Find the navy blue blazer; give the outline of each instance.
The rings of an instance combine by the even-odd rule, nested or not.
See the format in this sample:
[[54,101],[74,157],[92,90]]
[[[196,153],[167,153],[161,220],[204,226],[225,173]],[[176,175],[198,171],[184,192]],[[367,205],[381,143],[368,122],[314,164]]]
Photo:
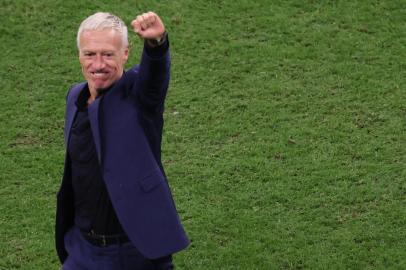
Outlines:
[[[121,224],[131,241],[144,256],[151,259],[157,258],[171,254],[186,248],[189,243],[187,236],[180,222],[161,162],[161,139],[162,135],[164,102],[169,82],[170,58],[168,49],[164,56],[156,57],[148,55],[144,47],[141,63],[125,72],[120,80],[106,93],[95,100],[89,108],[89,117],[93,136],[104,180],[114,208]],[[64,246],[64,235],[73,226],[74,218],[73,192],[71,178],[70,157],[66,151],[65,165],[61,186],[57,196],[56,226],[55,231],[57,253],[62,263],[68,255]],[[72,124],[77,111],[75,103],[80,92],[87,84],[81,83],[71,88],[67,96],[67,103],[65,119],[65,146],[69,141],[69,137]]]

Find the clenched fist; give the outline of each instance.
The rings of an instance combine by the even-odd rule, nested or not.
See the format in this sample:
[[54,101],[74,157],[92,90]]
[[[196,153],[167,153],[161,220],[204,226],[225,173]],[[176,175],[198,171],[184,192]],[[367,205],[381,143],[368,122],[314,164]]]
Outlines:
[[146,12],[148,13],[143,13],[143,14],[136,17],[136,19],[131,22],[133,29],[137,35],[143,39],[148,39],[152,40],[161,38],[165,32],[165,27],[162,21],[158,15],[152,12]]

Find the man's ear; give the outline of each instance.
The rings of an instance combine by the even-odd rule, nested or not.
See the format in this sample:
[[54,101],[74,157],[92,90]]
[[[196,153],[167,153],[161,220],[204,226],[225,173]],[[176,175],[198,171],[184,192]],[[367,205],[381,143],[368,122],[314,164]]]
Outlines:
[[129,47],[128,46],[124,49],[123,58],[124,63],[126,63],[128,59],[129,55]]

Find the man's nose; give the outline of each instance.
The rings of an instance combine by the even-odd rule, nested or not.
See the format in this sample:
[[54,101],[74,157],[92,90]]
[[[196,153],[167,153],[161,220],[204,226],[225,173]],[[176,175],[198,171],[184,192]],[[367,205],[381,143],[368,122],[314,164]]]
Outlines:
[[98,70],[103,69],[105,66],[105,62],[102,55],[96,55],[95,59],[93,63],[93,68],[97,69]]

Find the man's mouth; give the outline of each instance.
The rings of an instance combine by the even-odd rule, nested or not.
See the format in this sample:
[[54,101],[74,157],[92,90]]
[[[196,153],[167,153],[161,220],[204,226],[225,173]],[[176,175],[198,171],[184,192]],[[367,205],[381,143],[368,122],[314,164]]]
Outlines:
[[94,71],[96,72],[91,72],[92,76],[96,78],[100,78],[105,77],[108,73],[109,72],[101,71]]

